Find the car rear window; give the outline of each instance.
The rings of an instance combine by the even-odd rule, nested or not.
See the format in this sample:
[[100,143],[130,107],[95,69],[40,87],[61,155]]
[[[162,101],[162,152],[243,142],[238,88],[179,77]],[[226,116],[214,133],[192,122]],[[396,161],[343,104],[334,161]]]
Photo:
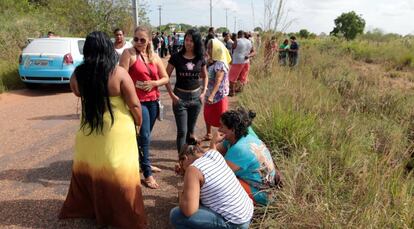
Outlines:
[[78,46],[80,54],[84,55],[83,54],[83,49],[85,42],[85,40],[78,40]]
[[66,40],[58,40],[46,39],[43,39],[39,40],[34,40],[24,49],[24,53],[40,53],[59,54],[65,54],[70,52],[70,41]]

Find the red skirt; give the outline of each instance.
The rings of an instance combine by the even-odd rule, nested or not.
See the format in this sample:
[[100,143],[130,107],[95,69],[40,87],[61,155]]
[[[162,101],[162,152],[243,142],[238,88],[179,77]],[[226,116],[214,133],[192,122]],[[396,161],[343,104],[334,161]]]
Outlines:
[[228,100],[227,96],[218,102],[213,104],[209,104],[205,103],[204,108],[204,117],[206,124],[216,127],[220,127],[220,118],[223,113],[227,111],[228,107]]

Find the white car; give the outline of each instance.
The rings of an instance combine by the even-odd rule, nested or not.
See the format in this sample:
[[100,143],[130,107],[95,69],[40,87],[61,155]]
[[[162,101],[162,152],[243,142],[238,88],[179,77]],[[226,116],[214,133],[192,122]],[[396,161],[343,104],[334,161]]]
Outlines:
[[70,78],[74,70],[83,60],[83,47],[85,42],[84,38],[63,38],[42,38],[34,39],[24,48],[19,60],[19,74],[22,81],[29,87],[36,83],[59,84],[65,84],[69,83]]

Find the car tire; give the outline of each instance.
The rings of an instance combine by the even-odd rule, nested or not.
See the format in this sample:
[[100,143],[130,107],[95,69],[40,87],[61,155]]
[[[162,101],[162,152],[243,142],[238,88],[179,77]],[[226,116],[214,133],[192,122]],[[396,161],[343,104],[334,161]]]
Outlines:
[[36,89],[38,86],[38,84],[30,83],[24,83],[26,87],[26,88],[31,89]]

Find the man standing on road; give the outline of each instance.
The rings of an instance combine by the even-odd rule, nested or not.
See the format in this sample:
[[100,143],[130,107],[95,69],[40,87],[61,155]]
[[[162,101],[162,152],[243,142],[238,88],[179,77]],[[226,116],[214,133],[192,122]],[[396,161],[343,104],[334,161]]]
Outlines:
[[125,41],[124,32],[120,28],[116,28],[113,32],[115,38],[114,45],[115,50],[118,55],[118,59],[121,56],[124,49],[132,47],[132,44],[128,42]]
[[156,32],[156,34],[153,34],[153,36],[152,40],[154,52],[158,54],[159,56],[160,54],[160,43],[159,32]]
[[[244,86],[247,82],[248,75],[250,67],[250,58],[256,55],[256,53],[251,41],[245,38],[245,33],[241,29],[237,34],[238,38],[234,42],[233,46],[232,65],[230,69],[229,75],[230,83],[230,91],[229,96],[234,96],[236,92],[241,92]],[[240,83],[239,87],[236,88],[238,83]]]
[[162,39],[159,39],[163,41],[161,41],[160,56],[161,58],[165,57],[167,54],[166,49],[168,41],[166,36],[165,36],[164,32],[161,32],[161,36],[160,38]]

